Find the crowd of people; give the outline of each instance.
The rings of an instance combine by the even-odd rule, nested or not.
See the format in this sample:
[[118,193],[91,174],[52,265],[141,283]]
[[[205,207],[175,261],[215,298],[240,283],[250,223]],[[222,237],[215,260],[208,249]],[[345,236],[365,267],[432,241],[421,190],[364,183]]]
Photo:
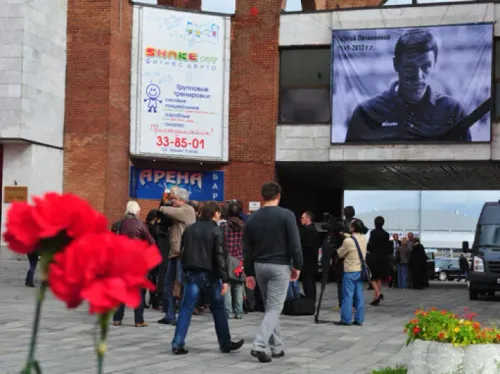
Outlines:
[[[112,225],[112,232],[147,241],[159,248],[163,262],[148,275],[156,286],[156,291],[143,295],[143,302],[134,312],[135,327],[145,327],[149,325],[144,319],[144,308],[160,309],[164,315],[157,323],[176,327],[172,342],[172,352],[177,355],[188,354],[185,343],[193,314],[202,314],[208,309],[212,312],[219,347],[222,353],[229,353],[242,347],[243,340],[234,341],[231,337],[228,319],[242,319],[245,313],[255,310],[265,312],[251,349],[251,355],[261,362],[268,362],[284,356],[284,347],[280,332],[280,316],[286,309],[291,315],[313,314],[317,300],[318,251],[320,247],[329,269],[333,265],[337,279],[340,320],[334,324],[341,326],[362,326],[364,322],[363,280],[368,280],[374,291],[374,298],[370,304],[377,307],[383,299],[382,286],[385,281],[403,288],[410,286],[419,289],[426,286],[426,253],[418,239],[411,234],[400,240],[395,233],[392,240],[383,227],[384,217],[377,217],[368,241],[366,237],[368,230],[362,221],[356,218],[353,206],[345,207],[342,221],[331,227],[325,239],[321,241],[311,212],[303,212],[298,226],[294,213],[280,206],[281,188],[276,182],[263,184],[261,191],[263,206],[251,215],[244,214],[242,203],[236,200],[227,201],[224,205],[212,201],[201,204],[191,200],[188,191],[177,186],[165,191],[157,209],[149,210],[144,223],[140,218],[140,205],[135,201],[128,201],[125,217]],[[121,327],[125,309],[124,305],[114,313],[113,324]],[[34,260],[30,258],[30,268],[25,285],[33,285]],[[298,281],[302,282],[303,296],[299,292]]]

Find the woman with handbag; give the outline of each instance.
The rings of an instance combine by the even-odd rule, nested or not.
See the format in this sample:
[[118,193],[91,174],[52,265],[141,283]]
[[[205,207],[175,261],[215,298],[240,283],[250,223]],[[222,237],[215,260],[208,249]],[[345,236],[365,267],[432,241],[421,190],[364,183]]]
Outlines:
[[[350,234],[345,234],[345,238],[341,246],[338,250],[338,256],[344,259],[344,273],[342,287],[341,321],[334,323],[341,326],[349,326],[352,324],[358,326],[362,326],[364,319],[364,304],[362,274],[363,271],[370,280],[371,275],[365,261],[367,250],[367,242],[364,234],[365,228],[362,222],[354,218],[350,224]],[[354,322],[352,322],[353,306],[355,310]]]
[[227,216],[227,220],[221,223],[220,226],[224,233],[224,244],[225,250],[228,255],[229,291],[224,296],[225,311],[228,319],[232,317],[234,312],[234,319],[242,319],[243,315],[243,294],[245,277],[242,266],[243,256],[243,244],[242,240],[244,223],[240,217],[242,212],[239,204],[235,201],[231,201],[227,207],[226,212]]

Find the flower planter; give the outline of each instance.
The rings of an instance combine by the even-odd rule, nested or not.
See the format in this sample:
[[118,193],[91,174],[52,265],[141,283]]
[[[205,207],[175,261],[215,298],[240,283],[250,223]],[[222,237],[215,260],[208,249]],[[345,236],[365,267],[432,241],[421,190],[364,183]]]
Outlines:
[[471,345],[464,348],[460,347],[456,347],[448,343],[431,342],[419,340],[415,340],[412,344],[412,356],[408,368],[408,374],[498,374],[500,371],[500,344],[475,345]]

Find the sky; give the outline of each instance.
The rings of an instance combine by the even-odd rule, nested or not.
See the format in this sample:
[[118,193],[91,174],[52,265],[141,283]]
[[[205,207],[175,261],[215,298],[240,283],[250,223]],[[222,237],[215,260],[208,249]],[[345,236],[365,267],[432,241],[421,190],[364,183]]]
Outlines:
[[[478,216],[484,202],[489,201],[496,201],[500,200],[500,191],[424,191],[422,194],[422,209],[429,209],[455,211],[474,217]],[[345,205],[354,205],[358,213],[374,211],[375,210],[385,210],[402,208],[419,209],[419,191],[346,191],[344,199]],[[235,9],[235,0],[202,0],[202,9],[205,11],[233,14]],[[286,11],[301,11],[301,0],[287,0]],[[389,0],[386,5],[405,4],[409,0]],[[422,0],[426,2],[431,2],[434,0]],[[447,0],[439,0],[442,2]]]

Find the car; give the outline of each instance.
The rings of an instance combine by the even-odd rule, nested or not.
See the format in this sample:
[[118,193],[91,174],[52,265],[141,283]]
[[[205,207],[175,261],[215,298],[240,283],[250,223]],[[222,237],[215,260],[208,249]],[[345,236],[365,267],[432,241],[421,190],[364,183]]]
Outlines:
[[458,258],[435,258],[434,272],[435,278],[441,281],[444,281],[458,279],[460,275],[460,267]]

